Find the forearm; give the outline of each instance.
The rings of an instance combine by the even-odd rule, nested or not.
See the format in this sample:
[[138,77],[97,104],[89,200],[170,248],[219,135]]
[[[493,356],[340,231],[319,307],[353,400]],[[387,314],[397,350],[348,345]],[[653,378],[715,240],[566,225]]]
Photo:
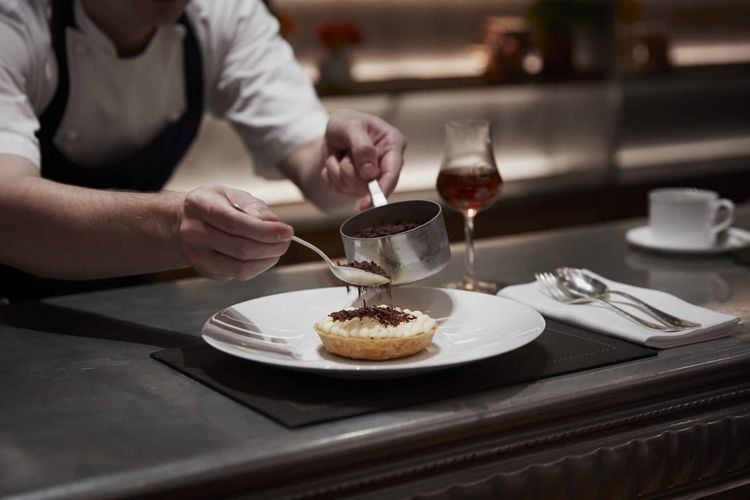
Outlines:
[[160,193],[138,193],[103,191],[70,186],[32,176],[21,175],[0,178],[0,229],[4,236],[0,251],[0,262],[46,278],[85,279],[130,275],[186,267],[187,263],[177,243],[180,208],[184,200],[184,194],[168,192]]

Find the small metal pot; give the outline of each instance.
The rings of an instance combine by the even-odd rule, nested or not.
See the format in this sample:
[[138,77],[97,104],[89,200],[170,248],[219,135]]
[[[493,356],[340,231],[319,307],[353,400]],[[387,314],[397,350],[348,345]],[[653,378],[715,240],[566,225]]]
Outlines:
[[[374,207],[350,217],[341,225],[340,232],[348,261],[373,261],[384,269],[394,285],[409,283],[428,277],[442,270],[450,259],[450,248],[440,203],[424,200],[409,200]],[[418,223],[417,227],[404,232],[372,238],[363,238],[353,236],[364,229],[387,224],[410,223]]]

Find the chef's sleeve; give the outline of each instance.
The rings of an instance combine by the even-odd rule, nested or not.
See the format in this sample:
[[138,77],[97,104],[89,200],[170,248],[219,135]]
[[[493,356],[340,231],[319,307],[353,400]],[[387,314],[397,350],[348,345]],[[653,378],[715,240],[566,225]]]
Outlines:
[[0,16],[0,85],[0,154],[11,154],[21,156],[29,160],[36,166],[40,166],[40,154],[38,141],[35,132],[38,128],[39,124],[27,90],[32,83],[29,79],[31,60],[28,49],[24,42],[24,37],[21,27]]
[[221,59],[221,67],[214,89],[214,113],[227,120],[234,128],[253,157],[257,174],[267,178],[281,178],[277,165],[301,145],[324,135],[328,116],[318,98],[310,81],[296,60],[289,44],[279,36],[279,24],[261,2],[237,2],[235,16],[226,38],[226,50]]

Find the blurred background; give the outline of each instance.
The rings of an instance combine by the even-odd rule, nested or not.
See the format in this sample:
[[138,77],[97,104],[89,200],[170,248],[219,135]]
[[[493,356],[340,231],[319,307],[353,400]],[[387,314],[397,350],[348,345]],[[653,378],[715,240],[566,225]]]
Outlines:
[[[510,234],[645,215],[647,190],[665,185],[710,188],[739,203],[750,198],[750,2],[744,0],[275,0],[266,3],[279,20],[283,32],[328,109],[349,108],[376,114],[398,127],[409,139],[405,167],[394,200],[417,198],[438,200],[435,183],[443,152],[444,123],[454,118],[482,118],[491,120],[496,159],[505,184],[499,201],[476,218],[476,237]],[[269,181],[255,176],[252,161],[230,127],[208,117],[186,162],[167,187],[186,191],[206,182],[220,182],[247,190],[264,200],[301,235],[335,256],[344,255],[337,228],[343,219],[323,215],[305,201],[290,181]],[[461,216],[448,210],[445,215],[451,241],[463,239]],[[283,263],[316,259],[310,251],[292,246]]]

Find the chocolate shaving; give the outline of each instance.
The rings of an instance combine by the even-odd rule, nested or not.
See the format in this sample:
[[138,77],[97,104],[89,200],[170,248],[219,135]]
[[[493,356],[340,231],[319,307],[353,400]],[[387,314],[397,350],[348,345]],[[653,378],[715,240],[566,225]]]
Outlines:
[[356,318],[364,318],[368,317],[374,319],[380,323],[387,326],[396,326],[401,323],[405,323],[417,318],[412,315],[396,309],[390,306],[374,307],[365,305],[355,309],[343,310],[330,313],[329,316],[335,321],[345,321]]
[[385,270],[373,261],[354,261],[344,264],[338,264],[362,270],[383,276],[388,278],[388,276]]
[[394,224],[387,224],[383,223],[379,225],[364,228],[355,233],[354,236],[360,238],[373,238],[401,233],[418,227],[419,224],[412,222],[398,222]]

